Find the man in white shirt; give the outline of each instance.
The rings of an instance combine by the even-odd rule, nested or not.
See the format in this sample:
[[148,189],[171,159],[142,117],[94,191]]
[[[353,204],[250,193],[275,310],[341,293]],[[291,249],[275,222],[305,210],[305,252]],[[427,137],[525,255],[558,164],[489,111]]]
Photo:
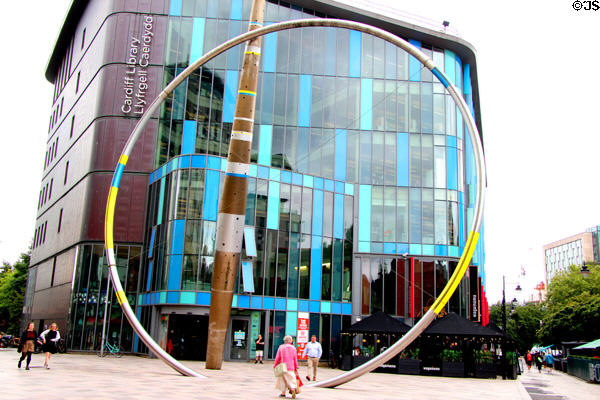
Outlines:
[[311,380],[316,381],[317,369],[319,360],[322,354],[322,348],[320,343],[316,339],[316,335],[312,335],[311,342],[307,343],[303,353],[303,357],[306,356],[308,357],[308,370],[306,378],[309,382]]

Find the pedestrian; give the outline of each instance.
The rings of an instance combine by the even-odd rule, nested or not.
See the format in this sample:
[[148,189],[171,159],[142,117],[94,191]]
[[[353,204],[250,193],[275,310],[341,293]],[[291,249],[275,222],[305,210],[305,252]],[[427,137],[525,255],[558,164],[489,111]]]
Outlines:
[[546,354],[544,360],[546,364],[547,372],[550,373],[551,373],[553,366],[554,358],[550,351]]
[[51,355],[57,353],[57,343],[60,339],[60,334],[56,323],[52,323],[49,329],[44,331],[40,336],[43,342],[42,349],[45,353],[45,358],[44,367],[49,370],[49,362]]
[[540,353],[535,353],[534,356],[535,363],[539,373],[541,373],[543,364],[543,355]]
[[256,355],[255,364],[259,362],[261,363],[259,364],[263,364],[264,344],[264,340],[261,334],[258,334],[258,337],[255,343],[256,345]]
[[308,369],[306,378],[309,382],[311,380],[316,381],[318,363],[320,358],[322,355],[322,348],[320,343],[316,339],[316,335],[312,335],[311,340],[306,346],[303,353],[303,359],[306,355],[308,358]]
[[286,397],[286,390],[290,391],[292,398],[296,398],[297,378],[297,371],[298,367],[297,358],[297,352],[295,348],[292,344],[293,340],[291,336],[287,335],[284,338],[284,344],[280,345],[277,351],[274,363],[274,368],[283,363],[287,366],[287,371],[281,376],[277,376],[276,386],[281,392],[280,397]]
[[530,350],[527,350],[527,353],[525,357],[526,363],[528,370],[529,371],[530,371],[532,364],[532,355]]
[[22,361],[27,358],[26,366],[26,370],[30,369],[31,356],[35,349],[35,340],[37,339],[38,335],[34,328],[34,323],[30,322],[27,329],[23,332],[20,339],[20,343],[18,349],[22,353],[18,363],[18,368],[21,368]]

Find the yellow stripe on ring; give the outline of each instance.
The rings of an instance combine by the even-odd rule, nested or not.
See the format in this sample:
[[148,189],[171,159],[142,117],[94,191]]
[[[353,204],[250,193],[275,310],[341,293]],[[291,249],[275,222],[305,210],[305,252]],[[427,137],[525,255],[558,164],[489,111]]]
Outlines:
[[455,291],[463,277],[466,270],[469,265],[479,237],[479,233],[471,231],[469,237],[468,236],[466,250],[459,261],[458,265],[445,288],[436,300],[432,306],[435,313],[439,314],[443,309]]
[[126,164],[128,160],[128,156],[126,155],[121,155],[120,160],[119,158],[119,163],[123,165],[127,165]]
[[255,91],[243,90],[238,90],[238,94],[245,94],[249,95],[256,96],[257,93]]
[[123,290],[120,290],[116,292],[117,299],[120,305],[121,305],[128,302],[127,298]]
[[261,53],[259,52],[249,51],[245,51],[244,54],[248,54],[261,55]]
[[107,204],[105,220],[105,249],[114,248],[113,237],[113,232],[114,214],[115,208],[118,189],[117,187],[110,187],[110,189]]

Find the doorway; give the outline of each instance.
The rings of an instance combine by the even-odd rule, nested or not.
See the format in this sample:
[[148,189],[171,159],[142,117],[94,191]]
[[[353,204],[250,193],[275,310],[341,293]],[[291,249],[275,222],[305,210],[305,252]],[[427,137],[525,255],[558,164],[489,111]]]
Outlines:
[[192,315],[170,314],[168,320],[168,329],[166,343],[167,352],[177,359],[186,360],[193,360],[206,361],[206,353],[208,333],[208,316],[198,315]]
[[247,361],[249,356],[249,335],[250,317],[240,317],[236,316],[231,318],[228,341],[229,355],[228,359],[234,361]]

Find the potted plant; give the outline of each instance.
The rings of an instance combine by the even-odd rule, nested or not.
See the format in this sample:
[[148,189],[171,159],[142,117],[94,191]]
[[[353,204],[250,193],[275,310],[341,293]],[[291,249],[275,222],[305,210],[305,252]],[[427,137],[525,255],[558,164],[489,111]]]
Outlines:
[[496,378],[496,369],[494,364],[494,360],[492,355],[488,350],[480,351],[474,351],[475,365],[475,376],[478,378]]
[[419,358],[419,348],[404,350],[400,355],[398,360],[397,367],[397,373],[402,374],[419,375],[421,367],[421,361]]
[[451,377],[464,377],[464,364],[463,359],[462,352],[458,350],[444,349],[441,354],[442,360],[442,376]]

